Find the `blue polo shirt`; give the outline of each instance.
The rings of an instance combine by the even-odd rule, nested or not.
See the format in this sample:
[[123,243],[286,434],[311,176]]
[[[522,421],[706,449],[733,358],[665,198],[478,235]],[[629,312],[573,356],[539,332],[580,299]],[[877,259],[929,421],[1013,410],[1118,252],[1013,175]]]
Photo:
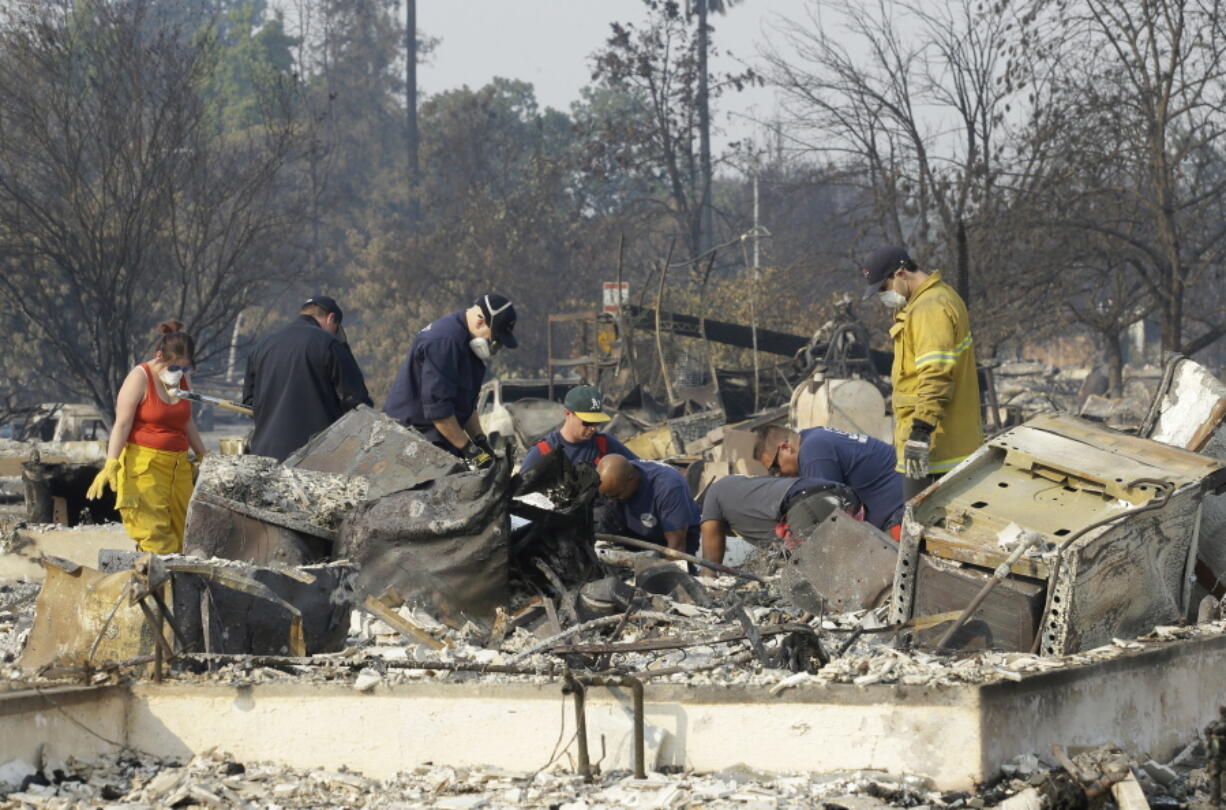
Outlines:
[[799,451],[799,475],[803,478],[817,478],[844,484],[853,489],[865,508],[865,520],[878,528],[885,529],[903,506],[903,475],[895,471],[896,457],[894,447],[880,440],[860,433],[850,433],[827,427],[816,427],[800,431],[801,443]]
[[666,545],[664,532],[687,528],[686,549],[691,554],[699,548],[699,526],[702,519],[698,505],[692,497],[684,476],[671,466],[651,461],[633,460],[632,464],[640,471],[639,488],[627,501],[611,502],[622,521],[632,534],[642,539]]
[[[600,453],[598,437],[603,437],[606,444],[605,454],[619,454],[633,461],[638,459],[637,455],[627,449],[625,445],[612,436],[604,434],[596,434],[586,441],[574,442],[565,441],[559,428],[545,435],[542,440],[554,451],[561,450],[573,464],[582,463],[595,464]],[[529,449],[521,463],[521,470],[527,470],[537,462],[543,455],[537,442]]]
[[485,375],[485,365],[468,346],[470,337],[465,319],[465,309],[436,320],[417,333],[390,389],[384,407],[385,413],[403,424],[416,427],[432,441],[450,444],[432,426],[432,421],[454,416],[462,428],[474,411],[479,391]]

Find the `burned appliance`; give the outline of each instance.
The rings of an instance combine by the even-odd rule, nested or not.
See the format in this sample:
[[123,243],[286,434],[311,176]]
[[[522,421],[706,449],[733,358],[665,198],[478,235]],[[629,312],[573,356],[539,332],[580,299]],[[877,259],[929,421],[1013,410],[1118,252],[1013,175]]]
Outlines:
[[1158,624],[1177,622],[1188,610],[1203,496],[1226,487],[1226,471],[1220,461],[1146,439],[1125,435],[1069,416],[1045,415],[997,436],[909,504],[892,593],[893,621],[966,608],[1016,547],[1009,544],[1021,535],[1036,542],[1009,565],[1007,573],[947,643],[951,648],[1035,649],[1049,655],[1066,654],[1147,632]]

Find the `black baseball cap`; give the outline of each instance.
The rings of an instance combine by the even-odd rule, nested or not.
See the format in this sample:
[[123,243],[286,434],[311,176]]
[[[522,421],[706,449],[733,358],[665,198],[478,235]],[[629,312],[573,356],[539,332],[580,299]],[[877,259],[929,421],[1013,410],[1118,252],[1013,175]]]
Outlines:
[[516,348],[518,344],[513,332],[517,317],[514,307],[509,299],[500,295],[491,293],[480,296],[473,304],[480,308],[486,323],[490,325],[494,340],[509,348]]
[[879,291],[883,281],[899,269],[906,266],[910,269],[914,269],[914,264],[906,250],[901,247],[889,245],[876,249],[863,261],[862,270],[867,286],[862,298],[867,299]]
[[338,323],[343,322],[343,314],[341,309],[334,299],[328,296],[320,295],[316,295],[308,299],[303,303],[302,308],[312,305],[317,306],[327,312],[335,315]]

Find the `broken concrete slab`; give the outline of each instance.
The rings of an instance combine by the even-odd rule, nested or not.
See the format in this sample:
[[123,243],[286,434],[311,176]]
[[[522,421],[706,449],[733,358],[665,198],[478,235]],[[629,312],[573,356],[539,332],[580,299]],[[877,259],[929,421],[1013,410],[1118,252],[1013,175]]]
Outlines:
[[1161,400],[1156,404],[1158,412],[1148,438],[1194,451],[1200,450],[1226,417],[1226,386],[1205,367],[1186,358],[1177,358],[1171,371],[1170,381],[1162,393]]

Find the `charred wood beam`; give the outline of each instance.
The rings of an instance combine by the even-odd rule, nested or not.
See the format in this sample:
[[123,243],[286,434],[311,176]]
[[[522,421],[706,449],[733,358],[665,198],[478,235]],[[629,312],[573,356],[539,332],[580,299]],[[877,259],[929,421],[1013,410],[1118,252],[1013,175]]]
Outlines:
[[[660,329],[681,336],[706,339],[710,341],[745,349],[754,349],[753,331],[750,326],[671,312],[660,311]],[[789,357],[793,357],[810,343],[808,337],[758,327],[757,332],[757,349],[762,352]],[[636,328],[654,329],[656,313],[654,309],[632,306],[627,308],[630,317],[629,322]],[[892,353],[869,349],[869,359],[878,373],[888,374],[892,360]],[[826,354],[827,345],[814,346],[813,356],[820,358]]]
[[[747,349],[753,348],[753,336],[751,327],[738,324],[706,319],[704,324],[698,317],[671,312],[660,311],[660,330],[679,335],[706,339],[715,342]],[[791,357],[808,344],[808,338],[792,334],[758,328],[758,351]],[[636,328],[653,329],[655,324],[656,314],[654,310],[631,305],[628,309]]]

